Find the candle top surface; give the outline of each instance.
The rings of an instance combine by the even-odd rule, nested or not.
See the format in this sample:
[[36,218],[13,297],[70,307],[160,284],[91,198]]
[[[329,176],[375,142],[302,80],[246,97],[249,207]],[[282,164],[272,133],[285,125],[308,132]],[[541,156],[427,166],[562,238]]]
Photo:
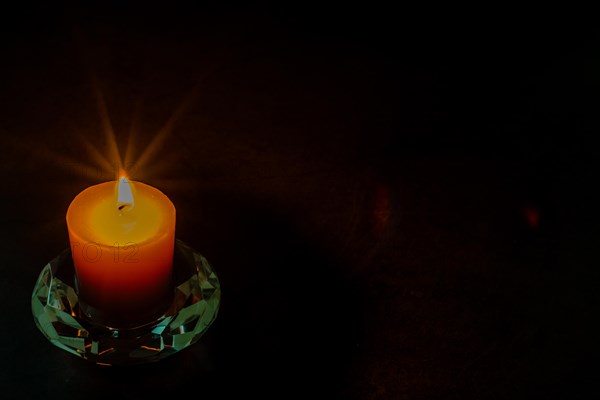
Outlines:
[[[69,207],[67,214],[67,224],[70,230],[76,233],[82,241],[112,246],[117,244],[122,246],[131,243],[140,244],[163,235],[175,221],[175,209],[168,197],[154,187],[138,182],[126,182],[120,181],[107,182],[89,187],[76,196]],[[123,199],[123,189],[131,191],[126,195],[127,200],[125,205]]]

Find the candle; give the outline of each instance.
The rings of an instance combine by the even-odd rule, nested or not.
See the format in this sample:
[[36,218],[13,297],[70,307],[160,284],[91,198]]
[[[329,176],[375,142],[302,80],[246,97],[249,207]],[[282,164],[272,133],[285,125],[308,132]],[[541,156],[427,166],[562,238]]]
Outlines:
[[66,219],[82,308],[87,315],[117,326],[129,326],[139,324],[164,311],[172,295],[171,279],[175,233],[175,208],[167,196],[154,187],[138,182],[130,182],[124,176],[117,182],[108,182],[89,187],[76,196],[68,208]]

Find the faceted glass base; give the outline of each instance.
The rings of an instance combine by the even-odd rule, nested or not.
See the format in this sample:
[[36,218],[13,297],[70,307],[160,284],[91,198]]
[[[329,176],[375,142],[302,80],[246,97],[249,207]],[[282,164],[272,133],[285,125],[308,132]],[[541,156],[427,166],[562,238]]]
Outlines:
[[76,278],[70,250],[66,250],[43,268],[34,288],[32,296],[32,310],[36,325],[51,343],[73,354],[98,364],[111,365],[135,364],[156,361],[175,353],[195,343],[208,328],[217,316],[220,300],[220,283],[207,260],[181,241],[176,239],[173,269],[174,283],[174,297],[170,307],[165,313],[155,320],[134,328],[121,329],[103,325],[86,317],[80,307],[76,285]]

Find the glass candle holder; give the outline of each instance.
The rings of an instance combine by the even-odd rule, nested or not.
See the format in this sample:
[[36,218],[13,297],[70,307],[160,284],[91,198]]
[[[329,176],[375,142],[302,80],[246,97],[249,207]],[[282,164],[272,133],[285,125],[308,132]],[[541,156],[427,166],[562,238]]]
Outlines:
[[32,295],[32,310],[35,323],[39,329],[52,344],[77,356],[100,365],[115,365],[136,364],[157,361],[186,348],[194,343],[206,332],[217,316],[221,293],[219,281],[211,266],[205,258],[180,240],[176,240],[173,264],[173,298],[164,312],[150,321],[146,321],[135,326],[122,327],[109,325],[104,318],[94,318],[94,314],[80,302],[76,275],[70,249],[65,250],[43,268],[35,285]]

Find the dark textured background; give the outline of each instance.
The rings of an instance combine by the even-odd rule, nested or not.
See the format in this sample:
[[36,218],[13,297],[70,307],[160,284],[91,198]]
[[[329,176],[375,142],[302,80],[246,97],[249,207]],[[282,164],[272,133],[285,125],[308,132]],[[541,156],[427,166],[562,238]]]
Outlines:
[[[107,2],[88,8],[50,5],[3,12],[0,17],[0,250],[0,299],[3,320],[0,331],[0,385],[2,398],[139,398],[143,396],[225,398],[235,394],[246,398],[456,399],[578,399],[598,395],[597,366],[598,201],[597,186],[600,73],[600,47],[596,33],[582,23],[520,10],[421,10],[342,5],[310,5],[187,8],[176,6]],[[197,345],[159,363],[129,368],[99,368],[50,345],[36,329],[30,311],[30,294],[41,267],[69,245],[64,217],[71,199],[84,188],[112,177],[93,165],[89,144],[102,154],[109,154],[96,93],[101,92],[122,152],[133,125],[136,158],[166,124],[167,130],[143,171],[133,176],[164,191],[178,208],[177,236],[204,254],[213,264],[224,288],[219,319]]]

